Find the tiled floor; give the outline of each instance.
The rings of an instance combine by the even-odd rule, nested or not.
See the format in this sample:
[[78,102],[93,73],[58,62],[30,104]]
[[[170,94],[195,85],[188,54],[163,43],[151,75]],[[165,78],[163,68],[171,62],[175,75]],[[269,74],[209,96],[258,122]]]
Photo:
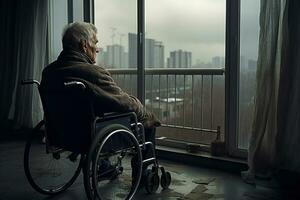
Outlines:
[[[168,161],[160,161],[160,164],[164,165],[167,170],[171,172],[172,176],[172,181],[170,189],[164,191],[158,190],[156,194],[148,195],[141,189],[134,198],[138,200],[207,200],[211,199],[218,200],[224,199],[229,200],[266,200],[289,199],[297,199],[290,196],[285,198],[276,190],[261,186],[256,186],[249,185],[243,182],[239,175],[227,173],[210,169],[190,166],[185,165]],[[81,200],[86,199],[85,191],[83,186],[82,175],[80,175],[74,184],[65,192],[57,196],[51,197],[44,196],[34,191],[28,183],[25,176],[23,168],[23,158],[24,142],[20,141],[14,142],[10,141],[0,143],[0,200],[39,200],[43,199],[60,200]]]

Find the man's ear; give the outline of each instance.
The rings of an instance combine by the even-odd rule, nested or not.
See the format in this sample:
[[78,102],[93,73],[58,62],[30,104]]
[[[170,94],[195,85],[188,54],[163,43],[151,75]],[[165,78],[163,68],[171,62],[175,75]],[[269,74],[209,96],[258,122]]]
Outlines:
[[87,47],[88,49],[87,42],[86,40],[81,40],[80,44],[80,48],[85,54],[87,51]]

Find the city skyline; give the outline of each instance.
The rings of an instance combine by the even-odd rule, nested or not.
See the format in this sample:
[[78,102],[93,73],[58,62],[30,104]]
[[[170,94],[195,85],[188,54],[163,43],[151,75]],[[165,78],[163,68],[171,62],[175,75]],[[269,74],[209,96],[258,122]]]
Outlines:
[[[164,42],[151,38],[145,38],[145,67],[148,68],[225,68],[225,57],[217,55],[212,56],[208,62],[206,62],[200,59],[196,59],[193,63],[193,52],[186,51],[182,49],[174,49],[169,52],[165,53],[165,49]],[[105,47],[101,48],[100,52],[97,56],[97,64],[103,64],[111,68],[137,68],[137,35],[134,33],[128,33],[128,47],[127,52],[124,45],[121,45],[121,39],[119,44],[115,43],[113,44],[109,44]],[[256,59],[247,58],[246,56],[242,55],[240,57],[240,64],[242,69],[250,70],[255,70],[257,61]],[[112,39],[112,43],[115,41]]]
[[[207,0],[191,0],[187,5],[186,1],[180,0],[175,2],[171,0],[157,1],[146,1],[145,10],[147,14],[145,17],[145,34],[146,38],[157,38],[158,41],[163,41],[166,47],[165,52],[169,52],[173,50],[181,49],[188,51],[193,52],[195,58],[200,58],[201,60],[208,61],[212,55],[225,55],[225,0],[217,0],[213,1]],[[98,37],[101,44],[104,46],[111,44],[113,34],[115,42],[119,41],[121,34],[136,33],[137,29],[137,10],[136,1],[128,0],[121,0],[105,1],[97,0],[95,3],[95,23],[99,33]],[[128,48],[123,37],[123,45]],[[109,11],[116,10],[113,14]],[[197,25],[194,23],[197,19]],[[168,14],[165,13],[168,9]]]

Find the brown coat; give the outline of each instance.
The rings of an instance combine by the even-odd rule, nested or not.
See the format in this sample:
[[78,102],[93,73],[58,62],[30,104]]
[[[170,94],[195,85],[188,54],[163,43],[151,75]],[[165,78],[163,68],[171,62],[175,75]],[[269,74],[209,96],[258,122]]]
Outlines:
[[136,113],[140,122],[147,128],[160,126],[160,122],[155,115],[145,109],[141,102],[136,97],[129,95],[117,86],[110,74],[105,68],[93,64],[87,56],[79,52],[73,51],[62,51],[57,60],[46,67],[43,71],[41,85],[44,87],[50,86],[56,83],[60,80],[64,80],[66,78],[75,78],[84,81],[92,91],[95,104],[95,109],[97,114],[109,112],[128,112],[132,111]]

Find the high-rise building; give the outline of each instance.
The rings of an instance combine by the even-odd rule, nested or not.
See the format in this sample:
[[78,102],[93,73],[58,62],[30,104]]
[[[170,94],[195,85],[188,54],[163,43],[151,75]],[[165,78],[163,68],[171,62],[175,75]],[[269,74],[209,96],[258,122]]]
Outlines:
[[125,68],[128,68],[128,52],[124,52],[124,60],[123,64],[125,64],[121,67]]
[[106,46],[106,51],[100,50],[100,51],[97,56],[97,63],[100,65],[104,65],[109,68],[127,68],[128,66],[128,53],[124,51],[124,46],[123,46],[117,44],[113,44],[115,45],[110,45]]
[[157,68],[164,68],[164,47],[162,43],[163,42],[155,42],[154,47],[154,67]]
[[106,65],[109,67],[114,68],[124,68],[125,62],[125,56],[124,47],[120,45],[116,44],[112,45],[108,45],[107,48],[107,61]]
[[137,68],[137,35],[133,33],[128,33],[128,67],[131,68]]
[[167,67],[170,68],[191,68],[192,64],[192,53],[187,51],[179,50],[174,51],[170,52],[170,56],[167,60]]
[[153,39],[145,39],[145,68],[154,68],[154,52],[155,40]]
[[99,51],[99,53],[97,55],[97,64],[100,65],[106,65],[107,61],[106,63],[106,56],[107,58],[106,53],[103,49],[104,48],[100,48]]
[[216,56],[212,58],[212,67],[215,68],[224,68],[225,66],[225,59],[224,57]]
[[[162,43],[162,42],[155,41],[154,39],[150,39],[146,38],[145,41],[145,67],[148,68],[159,68],[164,67],[164,47]],[[133,33],[129,33],[128,36],[128,43],[129,41],[128,48],[128,64],[129,68],[136,68],[137,66],[137,35]]]

